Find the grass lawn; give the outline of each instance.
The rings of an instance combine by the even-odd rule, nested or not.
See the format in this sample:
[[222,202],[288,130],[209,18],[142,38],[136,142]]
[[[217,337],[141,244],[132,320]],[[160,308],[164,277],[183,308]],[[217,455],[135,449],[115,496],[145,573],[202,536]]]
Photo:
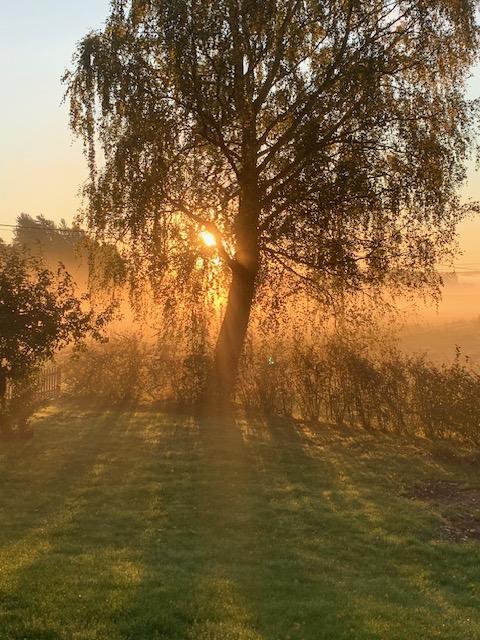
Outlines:
[[480,487],[479,466],[446,460],[421,443],[409,444],[391,436],[339,434],[325,429],[315,434],[291,425],[213,424],[201,427],[190,419],[149,412],[86,412],[54,406],[40,415],[33,440],[0,444],[0,640],[130,640],[190,639],[207,640],[480,639],[480,542],[452,543],[444,534],[444,507],[405,496],[415,484],[435,480],[452,480]]

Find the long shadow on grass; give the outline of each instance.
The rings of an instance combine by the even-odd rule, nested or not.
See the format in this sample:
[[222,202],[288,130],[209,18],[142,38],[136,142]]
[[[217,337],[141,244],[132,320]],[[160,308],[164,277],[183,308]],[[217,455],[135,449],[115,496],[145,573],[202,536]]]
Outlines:
[[[355,463],[355,454],[347,453],[336,441],[323,445],[307,439],[291,422],[254,427],[234,421],[207,421],[189,429],[180,426],[169,435],[167,453],[165,441],[153,444],[143,461],[161,483],[151,496],[150,523],[139,540],[141,579],[119,621],[122,637],[221,640],[232,638],[245,640],[387,638],[414,638],[419,637],[466,638],[462,608],[455,610],[448,587],[443,589],[438,572],[454,563],[455,555],[442,560],[444,550],[429,546],[432,522],[418,514],[415,506],[390,494],[384,485],[390,475],[379,459],[372,465]],[[419,474],[425,462],[415,462]],[[458,575],[455,586],[463,590]],[[396,465],[393,457],[384,461]]]
[[[3,515],[3,525],[0,530],[0,551],[11,542],[18,543],[24,535],[39,527],[47,527],[55,518],[57,514],[63,512],[70,496],[85,480],[96,466],[104,464],[111,457],[110,442],[114,431],[118,430],[118,413],[110,411],[99,414],[87,411],[50,409],[52,410],[37,421],[35,438],[25,441],[0,441],[0,511]],[[48,423],[47,435],[44,423]]]
[[[204,513],[215,542],[212,562],[198,588],[204,589],[211,582],[210,599],[217,600],[214,585],[228,585],[230,591],[242,607],[244,631],[254,637],[277,639],[282,638],[335,638],[368,637],[363,619],[349,604],[349,596],[342,587],[342,548],[333,548],[329,538],[345,535],[348,526],[348,537],[357,535],[358,525],[348,520],[347,498],[339,505],[331,506],[331,489],[339,484],[339,471],[326,457],[319,460],[307,454],[308,449],[288,423],[271,424],[270,428],[247,434],[241,432],[238,424],[231,422],[228,434],[206,430],[203,439],[210,465],[209,503]],[[194,636],[213,630],[221,638],[221,628],[229,621],[224,612],[211,620],[211,605],[196,624]]]
[[[0,498],[3,525],[0,535],[0,638],[70,638],[72,635],[59,624],[63,614],[72,615],[63,605],[60,587],[64,587],[65,570],[71,560],[83,556],[85,549],[83,535],[77,535],[76,527],[82,513],[92,505],[100,513],[99,502],[105,499],[105,492],[99,481],[116,456],[111,444],[117,440],[121,442],[129,426],[131,415],[108,412],[101,415],[84,412],[80,417],[70,412],[60,412],[50,417],[44,433],[41,421],[37,426],[39,432],[37,437],[27,445],[13,443],[4,449],[0,475],[4,489]],[[76,589],[73,593],[77,611],[82,594]]]
[[[445,639],[474,637],[465,633],[451,591],[453,583],[459,598],[468,588],[451,568],[458,556],[428,545],[431,522],[419,516],[417,507],[390,494],[384,485],[391,475],[386,463],[397,465],[393,458],[362,463],[337,440],[330,442],[309,438],[290,423],[248,425],[240,421],[211,420],[198,423],[185,419],[139,412],[117,415],[98,431],[87,427],[88,443],[79,440],[71,457],[76,479],[57,472],[45,483],[45,468],[32,454],[28,460],[39,477],[36,487],[48,486],[56,477],[54,505],[60,513],[52,527],[38,532],[38,518],[31,512],[38,548],[35,557],[11,570],[6,581],[2,638],[109,640],[141,639],[196,640],[300,640],[431,637],[436,634]],[[439,581],[442,566],[452,582],[448,588]]]
[[[450,578],[454,578],[455,554],[445,559],[445,550],[428,544],[431,532],[429,518],[414,513],[416,507],[388,492],[389,469],[377,462],[375,471],[366,464],[353,463],[354,456],[331,445],[323,446],[321,441],[313,442],[291,422],[278,422],[269,426],[270,442],[250,441],[247,447],[255,456],[256,464],[249,464],[263,493],[261,515],[251,547],[250,564],[242,563],[232,566],[232,574],[249,609],[259,621],[257,627],[264,638],[392,638],[429,637],[437,633],[446,638],[468,637],[461,610],[454,611],[451,585],[468,595],[469,589],[459,574],[448,588],[440,578],[450,563]],[[395,457],[391,455],[383,464],[396,465]],[[466,615],[476,615],[471,602],[469,611],[464,605]],[[409,461],[410,466],[417,464],[420,469],[425,463]]]
[[184,638],[202,607],[193,596],[192,581],[203,574],[208,552],[196,512],[201,501],[200,495],[204,490],[204,466],[199,451],[198,428],[183,419],[170,419],[147,412],[136,412],[111,419],[111,431],[102,433],[101,446],[86,449],[84,454],[89,471],[65,492],[64,499],[73,506],[65,518],[60,517],[42,532],[35,557],[11,570],[5,594],[9,601],[0,624],[0,636],[13,639],[28,637],[69,639],[73,637],[112,640],[123,638]]
[[[153,554],[151,538],[145,545],[144,563],[149,567],[148,579],[142,581],[131,617],[138,622],[135,632],[141,637],[150,637],[156,631],[173,638],[317,638],[385,637],[372,632],[362,614],[362,602],[354,603],[344,584],[362,576],[362,570],[373,558],[364,559],[365,549],[372,542],[363,523],[356,523],[350,497],[343,497],[341,472],[326,458],[314,459],[296,431],[287,426],[254,431],[248,436],[236,421],[200,424],[197,444],[198,454],[182,492],[175,490],[171,496],[167,528],[160,544],[161,556]],[[149,614],[150,623],[146,627],[145,606],[146,601],[155,603]],[[351,538],[357,541],[354,549],[343,546]],[[169,618],[165,616],[165,601],[170,602]],[[163,589],[152,596],[163,578]],[[180,506],[189,513],[182,520]],[[379,593],[378,601],[384,604],[384,593]],[[348,566],[358,557],[359,566]],[[362,598],[362,588],[356,597]]]
[[156,495],[160,497],[151,512],[151,525],[143,536],[141,545],[142,579],[135,592],[135,596],[123,617],[121,627],[126,637],[138,638],[199,639],[258,638],[250,623],[250,614],[242,604],[240,596],[224,568],[234,562],[245,550],[231,547],[238,531],[245,527],[245,509],[238,508],[245,500],[245,489],[249,487],[243,476],[244,466],[238,464],[242,443],[241,434],[223,421],[217,424],[213,421],[192,423],[189,428],[178,425],[168,440],[168,452],[163,441],[153,445],[153,459],[150,464],[151,472],[161,481]]

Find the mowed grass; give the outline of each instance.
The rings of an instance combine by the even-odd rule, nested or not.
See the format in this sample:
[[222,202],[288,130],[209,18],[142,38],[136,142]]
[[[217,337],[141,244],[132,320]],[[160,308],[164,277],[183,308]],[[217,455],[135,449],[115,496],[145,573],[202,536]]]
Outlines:
[[314,433],[289,423],[269,425],[241,422],[198,424],[192,419],[141,411],[100,413],[53,407],[38,419],[35,438],[27,442],[0,443],[0,639],[23,640],[102,640],[185,639],[214,640],[471,639],[480,638],[480,544],[452,544],[442,537],[442,514],[433,507],[407,497],[404,491],[428,479],[458,480],[479,486],[478,467],[439,461],[423,443],[411,444],[394,437],[336,433],[327,429]]

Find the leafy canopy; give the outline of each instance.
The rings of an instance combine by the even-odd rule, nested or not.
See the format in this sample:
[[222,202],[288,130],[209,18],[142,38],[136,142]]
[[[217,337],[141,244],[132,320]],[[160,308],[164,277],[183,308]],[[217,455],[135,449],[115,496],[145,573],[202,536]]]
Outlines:
[[[392,284],[409,288],[435,282],[435,262],[447,254],[455,235],[455,225],[467,209],[459,204],[458,189],[464,178],[464,163],[472,141],[475,107],[464,98],[466,76],[477,55],[478,37],[475,0],[328,0],[113,0],[104,30],[88,34],[78,46],[73,71],[65,75],[73,130],[84,139],[90,166],[88,221],[95,230],[126,241],[137,269],[147,261],[149,275],[177,274],[185,278],[194,271],[201,249],[195,239],[202,227],[216,234],[225,265],[240,260],[242,225],[239,202],[252,200],[259,208],[248,221],[260,255],[262,281],[290,274],[306,285],[323,288],[336,282],[356,290],[371,285]],[[104,163],[95,157],[99,141]]]
[[89,334],[99,338],[102,328],[110,316],[111,309],[101,314],[83,308],[88,298],[77,298],[69,275],[60,266],[56,274],[45,267],[39,259],[30,256],[16,248],[0,242],[0,377],[3,381],[7,378],[19,380],[28,375],[41,363],[51,358],[59,348],[71,342],[77,342]]

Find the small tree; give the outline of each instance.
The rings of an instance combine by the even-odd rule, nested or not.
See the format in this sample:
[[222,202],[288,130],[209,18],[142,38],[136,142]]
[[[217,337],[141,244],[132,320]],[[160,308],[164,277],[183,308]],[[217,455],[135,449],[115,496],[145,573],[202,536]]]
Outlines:
[[[104,30],[87,35],[77,49],[74,72],[66,74],[73,131],[84,138],[90,169],[88,222],[93,229],[124,239],[137,267],[141,257],[151,261],[151,274],[185,277],[194,271],[199,250],[195,239],[202,228],[212,233],[230,279],[230,290],[215,353],[217,375],[226,394],[232,390],[254,298],[262,282],[271,287],[286,279],[322,293],[336,284],[355,291],[378,285],[412,288],[436,283],[435,262],[449,250],[461,212],[456,192],[464,177],[463,164],[470,141],[473,109],[464,98],[464,81],[477,53],[476,0],[425,2],[421,0],[113,0]],[[96,162],[97,133],[103,150],[105,165]]]
[[52,357],[59,348],[71,342],[78,342],[88,334],[98,337],[101,328],[108,319],[110,311],[97,315],[92,310],[86,311],[82,307],[87,298],[78,299],[74,294],[74,289],[69,275],[60,267],[55,275],[38,260],[13,247],[0,242],[0,431],[6,431],[10,427],[6,401],[7,382],[12,381],[20,388],[28,382],[41,364]]

